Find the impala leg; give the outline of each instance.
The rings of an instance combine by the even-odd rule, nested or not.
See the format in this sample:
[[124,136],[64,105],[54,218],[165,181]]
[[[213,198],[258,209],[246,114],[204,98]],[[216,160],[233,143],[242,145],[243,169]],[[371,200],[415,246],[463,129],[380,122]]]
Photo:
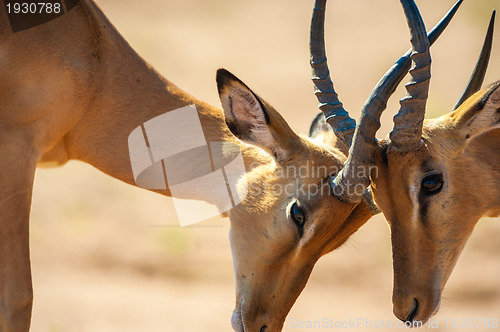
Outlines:
[[33,182],[37,159],[37,154],[29,139],[19,132],[8,135],[2,129],[0,136],[0,271],[0,332],[25,332],[29,331],[33,296],[29,247],[29,217]]

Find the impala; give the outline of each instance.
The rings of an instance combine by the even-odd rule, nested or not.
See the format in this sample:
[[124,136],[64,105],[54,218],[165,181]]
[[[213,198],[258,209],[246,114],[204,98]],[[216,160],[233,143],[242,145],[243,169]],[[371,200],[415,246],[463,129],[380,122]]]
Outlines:
[[[170,112],[186,112],[195,108],[206,142],[226,142],[238,147],[243,157],[246,173],[238,184],[229,183],[230,188],[238,190],[246,184],[248,189],[241,202],[229,212],[231,227],[230,235],[237,287],[236,306],[232,319],[233,328],[238,331],[272,331],[281,329],[287,313],[303,288],[316,261],[323,255],[339,246],[378,210],[369,191],[364,191],[364,198],[354,203],[341,202],[331,194],[330,181],[346,161],[355,123],[342,108],[330,83],[324,52],[323,27],[325,0],[318,0],[311,28],[311,62],[320,106],[333,130],[341,138],[332,146],[321,142],[330,134],[313,126],[313,138],[298,136],[288,125],[278,112],[227,70],[218,70],[217,81],[223,112],[191,96],[160,75],[135,53],[95,4],[90,0],[66,1],[65,13],[34,26],[10,25],[4,6],[0,11],[0,101],[0,142],[3,154],[0,164],[0,262],[0,330],[7,332],[29,331],[32,297],[29,246],[29,217],[33,180],[37,165],[48,163],[62,165],[71,159],[81,160],[114,177],[132,185],[137,185],[129,149],[129,137],[138,128],[142,128],[146,140],[146,122]],[[395,88],[410,67],[409,52],[396,65],[386,83]],[[459,6],[460,0],[429,36],[433,42],[445,27]],[[203,198],[210,202],[211,197],[198,187],[191,192],[183,192],[182,198]],[[311,170],[299,178],[281,171],[290,168]],[[165,183],[163,188],[153,190],[170,197],[173,189]],[[327,172],[316,172],[312,169],[320,166]],[[195,163],[188,159],[181,159],[182,164]],[[273,188],[292,188],[277,192]],[[411,1],[402,1],[406,8]]]
[[[359,201],[363,189],[370,184],[376,202],[383,212],[391,228],[394,272],[393,306],[396,317],[407,322],[425,322],[438,311],[442,291],[464,246],[476,223],[483,216],[500,216],[500,167],[500,88],[500,81],[478,92],[483,81],[491,49],[495,11],[493,13],[481,54],[469,83],[453,112],[439,118],[424,121],[430,78],[430,64],[429,45],[423,24],[417,28],[413,58],[415,63],[410,72],[412,79],[406,86],[407,94],[401,101],[401,109],[394,119],[394,128],[388,139],[377,142],[375,136],[386,99],[366,104],[345,166],[334,180],[334,193],[341,201],[352,202]],[[376,171],[363,178],[353,176],[353,169],[375,166]]]
[[[426,321],[439,310],[441,293],[477,221],[482,217],[494,217],[500,215],[500,131],[500,80],[457,104],[456,110],[442,117],[425,121],[414,137],[419,146],[407,151],[399,150],[388,140],[381,142],[381,149],[377,152],[375,164],[382,167],[377,176],[373,178],[373,190],[376,200],[391,226],[394,266],[394,288],[393,299],[395,315],[404,321]],[[473,94],[481,85],[484,70],[475,89],[470,90]],[[492,17],[489,34],[490,39],[494,22]]]

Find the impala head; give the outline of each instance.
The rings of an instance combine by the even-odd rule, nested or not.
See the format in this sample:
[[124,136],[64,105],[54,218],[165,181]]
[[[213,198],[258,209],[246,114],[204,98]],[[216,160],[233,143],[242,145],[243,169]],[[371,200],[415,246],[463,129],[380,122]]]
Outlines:
[[[469,159],[462,157],[473,138],[499,125],[498,102],[500,89],[495,93],[497,85],[475,95],[448,117],[428,122],[423,129],[423,123],[429,87],[431,61],[429,47],[439,33],[437,28],[427,35],[423,21],[413,0],[401,0],[411,34],[412,50],[406,55],[411,55],[410,83],[406,85],[407,93],[400,103],[401,109],[394,118],[395,125],[389,139],[379,143],[374,135],[380,126],[380,117],[386,106],[386,102],[409,67],[407,56],[400,59],[383,77],[363,107],[362,114],[350,147],[349,157],[344,167],[334,179],[332,191],[338,199],[347,202],[358,202],[365,188],[371,183],[374,196],[391,226],[394,262],[394,288],[393,299],[395,316],[404,321],[426,321],[439,307],[441,291],[462,248],[476,221],[481,215],[481,208],[478,199],[467,202],[481,193],[471,193],[477,184],[473,169],[480,170]],[[485,46],[475,71],[460,103],[478,90],[482,83],[491,45],[491,32]],[[357,176],[360,169],[367,169],[373,165],[377,172],[364,172],[364,177]],[[460,0],[450,12],[451,14],[460,4]],[[464,172],[473,175],[464,177]]]
[[[499,132],[494,130],[500,127],[500,81],[474,94],[481,87],[491,48],[493,22],[492,18],[483,50],[474,74],[455,111],[438,119],[422,121],[424,114],[430,76],[428,51],[423,50],[417,59],[427,58],[428,65],[416,69],[415,82],[407,87],[408,95],[402,102],[401,112],[394,119],[395,127],[389,138],[379,143],[379,148],[375,149],[374,160],[378,170],[377,175],[371,179],[374,196],[390,225],[393,249],[394,279],[393,302],[395,316],[404,321],[426,321],[439,310],[442,291],[462,250],[478,219],[485,214],[498,213],[499,195],[496,187],[500,173],[496,166],[499,160]],[[496,172],[485,171],[496,167]]]
[[422,137],[423,145],[419,150],[404,152],[394,149],[389,141],[382,142],[383,148],[378,155],[377,164],[381,166],[377,178],[373,179],[373,190],[376,200],[391,226],[394,266],[394,311],[397,317],[404,320],[426,320],[438,311],[442,291],[465,244],[479,218],[485,215],[498,215],[499,193],[497,188],[499,172],[494,170],[498,162],[500,137],[500,113],[500,81],[466,99],[457,110],[445,116],[424,122]]
[[297,135],[275,109],[254,93],[242,82],[225,70],[218,70],[217,80],[220,96],[227,124],[233,134],[245,143],[259,147],[267,160],[254,167],[241,179],[249,191],[243,202],[230,211],[231,228],[230,237],[235,269],[237,289],[237,299],[232,321],[234,329],[238,331],[265,331],[276,331],[280,330],[287,314],[306,283],[314,265],[320,257],[341,245],[354,232],[371,217],[370,208],[366,201],[356,204],[342,203],[331,194],[330,181],[338,172],[346,158],[340,150]]
[[[353,200],[345,199],[333,190],[339,188],[333,183],[347,159],[348,151],[357,125],[344,109],[333,87],[326,62],[323,26],[326,0],[317,0],[311,25],[311,55],[312,77],[322,114],[313,121],[309,138],[297,135],[276,110],[233,75],[225,70],[219,70],[217,74],[218,89],[227,125],[235,136],[261,154],[260,162],[241,179],[249,192],[243,202],[230,211],[231,227],[230,237],[234,260],[237,292],[236,308],[233,313],[232,324],[235,331],[280,331],[288,312],[305,285],[315,263],[323,255],[338,247],[374,214],[379,212],[365,183],[370,176],[371,167],[358,169],[346,183],[359,190],[361,180],[362,187]],[[410,67],[410,53],[406,53],[384,81],[393,91]],[[431,39],[435,40],[444,29],[458,8],[459,2],[434,31]],[[378,86],[371,97],[381,98]],[[349,188],[340,195],[351,193]]]

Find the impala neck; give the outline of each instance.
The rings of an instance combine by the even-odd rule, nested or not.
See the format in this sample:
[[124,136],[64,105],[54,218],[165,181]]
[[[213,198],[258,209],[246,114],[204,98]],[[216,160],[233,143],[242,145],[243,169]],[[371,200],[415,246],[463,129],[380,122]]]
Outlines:
[[[85,108],[80,121],[67,136],[68,158],[81,160],[90,164],[110,175],[131,184],[136,185],[132,170],[129,154],[128,138],[132,131],[147,121],[165,113],[193,104],[197,110],[206,142],[222,141],[235,143],[240,145],[247,170],[251,164],[265,162],[266,158],[252,148],[239,143],[229,131],[224,121],[221,111],[189,95],[161,76],[138,55],[115,29],[93,2],[83,2],[82,6],[84,11],[88,8],[93,21],[91,25],[97,41],[94,49],[87,50],[95,57],[94,75],[88,82],[87,90],[92,91],[89,106]],[[168,187],[164,189],[153,190],[166,195],[172,195]]]

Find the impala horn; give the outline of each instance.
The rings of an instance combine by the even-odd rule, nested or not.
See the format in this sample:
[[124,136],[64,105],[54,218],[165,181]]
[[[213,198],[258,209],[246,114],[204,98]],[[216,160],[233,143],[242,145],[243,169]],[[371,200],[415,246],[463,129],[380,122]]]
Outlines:
[[[312,70],[312,78],[315,88],[314,92],[318,100],[319,106],[327,122],[333,129],[338,138],[348,146],[351,145],[352,139],[356,124],[355,120],[351,118],[341,103],[335,90],[331,79],[326,57],[324,33],[324,25],[326,5],[326,0],[316,0],[311,24],[310,35],[310,62]],[[391,96],[410,68],[411,62],[410,57],[412,50],[410,49],[399,59],[380,81],[371,94],[370,99],[379,99],[386,100]],[[459,0],[454,5],[430,32],[428,36],[430,46],[435,42],[448,25],[464,0]],[[384,104],[382,111],[385,109],[385,101]]]
[[496,11],[493,11],[489,24],[487,32],[481,51],[480,55],[466,88],[463,93],[456,105],[454,106],[453,110],[457,109],[462,103],[476,92],[480,90],[486,73],[491,52],[494,28],[495,17]]
[[[350,149],[349,156],[344,168],[333,181],[332,189],[335,196],[342,201],[353,203],[360,202],[363,192],[370,184],[370,167],[373,163],[373,157],[377,144],[375,135],[380,126],[380,117],[386,106],[386,102],[397,86],[398,80],[405,76],[405,55],[383,76],[363,107],[359,124],[355,132],[352,145]],[[413,65],[410,70],[411,80],[406,86],[408,92],[406,96],[401,102],[401,108],[399,113],[395,118],[396,126],[390,137],[395,139],[396,147],[406,151],[420,147],[422,123],[425,112],[425,105],[428,93],[430,74],[430,65],[429,42],[422,18],[413,0],[401,0],[411,34],[412,52],[410,57]],[[459,0],[439,24],[443,23],[447,24],[461,3]]]
[[413,0],[402,2],[410,29],[413,49],[412,58],[413,65],[409,72],[411,77],[410,82],[405,85],[407,92],[404,98],[400,100],[401,108],[394,118],[394,128],[390,135],[392,146],[399,151],[410,151],[419,149],[422,144],[421,135],[429,89],[431,73],[430,69],[431,63],[431,59],[429,49],[429,44],[422,19]]
[[356,122],[349,115],[338,98],[338,96],[334,89],[330,76],[325,49],[324,34],[324,27],[326,0],[316,0],[311,23],[310,34],[310,63],[312,70],[312,80],[315,86],[314,93],[318,99],[319,107],[325,117],[327,123],[333,128],[334,132],[339,139],[349,147],[356,127]]

